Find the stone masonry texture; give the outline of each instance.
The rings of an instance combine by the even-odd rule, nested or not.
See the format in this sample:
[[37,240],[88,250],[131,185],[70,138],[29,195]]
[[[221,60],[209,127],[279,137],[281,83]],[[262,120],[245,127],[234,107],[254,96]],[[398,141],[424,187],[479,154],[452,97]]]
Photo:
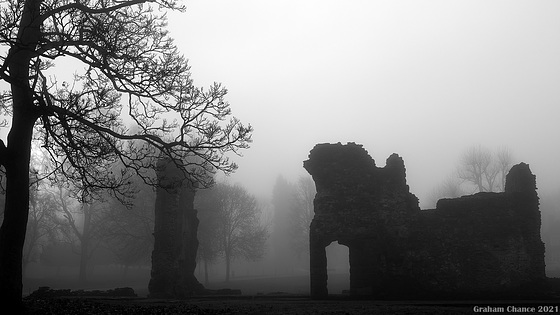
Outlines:
[[316,144],[303,167],[312,175],[317,191],[314,203],[315,214],[310,227],[310,265],[311,295],[316,298],[327,297],[327,261],[325,248],[333,241],[349,247],[350,279],[350,294],[376,298],[409,297],[482,296],[517,290],[545,279],[544,246],[540,236],[541,220],[534,176],[526,163],[513,166],[506,178],[505,193],[480,193],[453,199],[440,199],[435,209],[420,210],[417,197],[410,192],[406,180],[406,171],[403,159],[394,153],[387,159],[385,167],[376,167],[375,162],[361,145],[351,143],[345,144]]
[[149,294],[151,298],[177,298],[182,299],[197,293],[204,289],[194,275],[196,264],[196,255],[198,247],[197,231],[199,222],[196,211],[193,206],[195,191],[189,180],[182,177],[182,173],[170,160],[162,159],[158,165],[157,173],[159,184],[157,190],[155,207],[154,248],[152,255],[152,265],[151,278],[149,284]]

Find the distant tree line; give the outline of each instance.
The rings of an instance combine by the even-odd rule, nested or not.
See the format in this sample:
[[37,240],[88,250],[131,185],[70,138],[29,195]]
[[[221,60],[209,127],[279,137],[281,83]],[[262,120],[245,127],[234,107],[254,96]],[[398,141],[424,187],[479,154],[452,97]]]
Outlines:
[[[36,147],[33,152],[32,169],[30,176],[30,201],[22,263],[24,273],[30,263],[37,262],[46,265],[70,266],[70,256],[74,256],[79,267],[79,281],[83,283],[88,281],[88,271],[92,269],[90,263],[99,250],[113,255],[112,261],[123,266],[124,273],[130,266],[148,263],[153,246],[153,210],[155,194],[151,186],[146,185],[139,177],[129,176],[130,187],[134,187],[135,193],[125,200],[117,198],[102,188],[96,192],[96,197],[88,200],[84,196],[84,191],[75,182],[52,176],[53,165],[45,157],[46,152]],[[3,218],[3,206],[0,206],[0,222]],[[0,194],[0,198],[4,199],[4,194]]]
[[[83,191],[72,182],[44,176],[50,172],[51,165],[40,156],[45,153],[38,148],[34,152],[34,158],[39,162],[30,175],[30,207],[23,261],[24,274],[27,266],[33,262],[49,266],[79,266],[77,278],[81,284],[88,282],[95,259],[100,253],[110,254],[109,261],[114,264],[121,265],[124,279],[130,266],[149,265],[153,246],[155,191],[152,186],[145,184],[141,177],[129,176],[130,185],[134,192],[126,199],[117,198],[104,190],[99,190],[93,199],[88,200],[81,198]],[[224,259],[227,265],[226,280],[229,281],[229,268],[232,261],[239,258],[258,260],[263,256],[268,235],[268,226],[261,221],[261,209],[256,200],[245,188],[238,184],[234,185],[218,182],[207,188],[200,188],[196,194],[196,206],[200,222],[198,234],[200,243],[198,255],[206,268],[220,257]],[[3,218],[3,207],[0,205],[0,222]],[[119,171],[116,165],[111,171]]]
[[198,211],[198,216],[200,221],[198,233],[199,243],[198,257],[203,262],[205,277],[205,283],[208,283],[208,265],[213,263],[219,256],[225,260],[225,281],[229,283],[231,274],[231,264],[235,259],[242,258],[255,261],[263,257],[265,252],[266,242],[268,235],[268,227],[262,220],[262,211],[257,202],[256,198],[252,195],[240,184],[233,185],[223,182],[215,184],[212,188],[199,190],[195,198],[195,207]]
[[275,265],[275,272],[279,274],[290,274],[294,273],[294,268],[308,270],[309,236],[309,228],[314,215],[313,202],[316,193],[315,184],[310,176],[305,176],[300,176],[295,183],[290,182],[282,176],[278,176],[275,183],[272,196],[273,216],[273,221],[271,235],[271,244]]

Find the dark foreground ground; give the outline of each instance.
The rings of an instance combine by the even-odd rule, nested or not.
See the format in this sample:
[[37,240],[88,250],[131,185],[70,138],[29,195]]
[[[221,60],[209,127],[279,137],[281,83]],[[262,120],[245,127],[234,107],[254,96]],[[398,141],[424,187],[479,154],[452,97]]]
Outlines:
[[[559,301],[380,301],[348,300],[341,297],[318,301],[302,296],[232,297],[213,297],[195,297],[187,301],[163,300],[157,300],[142,298],[54,298],[43,300],[27,300],[26,304],[29,314],[157,314],[473,314],[478,312],[497,311],[501,313],[534,313],[529,311],[534,308],[535,312],[544,311],[546,306],[550,306],[553,313],[560,313],[557,307]],[[524,307],[524,312],[515,312],[513,307],[519,308]]]
[[309,296],[284,293],[253,295],[219,295],[197,296],[185,300],[153,299],[137,296],[132,288],[122,288],[103,291],[88,291],[54,290],[43,287],[24,299],[27,314],[33,315],[54,314],[213,314],[463,314],[486,313],[516,313],[520,314],[553,313],[560,314],[560,291],[554,290],[548,291],[545,299],[539,299],[537,295],[529,299],[516,298],[497,300],[488,299],[466,300],[449,299],[445,300],[373,300],[357,299],[344,295],[332,295],[326,300],[312,300]]
[[[39,286],[54,285],[53,291],[75,292],[85,287],[68,286],[71,283],[55,283],[52,279],[47,281],[37,281],[29,285],[29,295],[23,300],[29,314],[142,314],[463,314],[486,313],[510,313],[515,314],[546,313],[560,314],[560,278],[550,278],[546,288],[523,288],[522,295],[497,298],[482,297],[439,300],[357,300],[345,295],[335,294],[326,300],[313,300],[309,298],[307,283],[298,277],[288,277],[279,279],[254,279],[238,280],[230,284],[233,289],[241,289],[243,295],[198,296],[185,300],[159,300],[147,298],[147,290],[144,282],[116,294],[102,296],[90,294],[94,289],[101,288],[100,284],[93,285],[78,295],[72,294],[33,294]],[[333,287],[332,292],[340,293],[339,288]],[[221,285],[217,284],[212,289],[225,288]],[[59,289],[72,287],[72,291]],[[0,311],[1,314],[11,314],[4,312]]]

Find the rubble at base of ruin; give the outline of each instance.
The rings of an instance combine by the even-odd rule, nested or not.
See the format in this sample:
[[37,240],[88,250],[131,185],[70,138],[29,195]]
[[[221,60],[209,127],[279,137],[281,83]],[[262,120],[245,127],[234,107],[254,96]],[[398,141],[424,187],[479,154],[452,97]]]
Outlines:
[[315,214],[310,231],[310,251],[311,295],[316,298],[327,296],[327,261],[325,247],[335,240],[349,248],[351,294],[377,297],[437,295],[476,295],[506,292],[545,280],[544,246],[540,234],[541,219],[534,175],[525,163],[514,165],[507,176],[505,191],[500,193],[480,193],[453,199],[440,199],[435,209],[420,210],[417,197],[410,192],[406,180],[404,160],[395,153],[388,158],[385,167],[377,167],[374,160],[361,145],[351,143],[339,144],[319,144],[314,147],[304,165],[315,181],[317,192],[314,202]]

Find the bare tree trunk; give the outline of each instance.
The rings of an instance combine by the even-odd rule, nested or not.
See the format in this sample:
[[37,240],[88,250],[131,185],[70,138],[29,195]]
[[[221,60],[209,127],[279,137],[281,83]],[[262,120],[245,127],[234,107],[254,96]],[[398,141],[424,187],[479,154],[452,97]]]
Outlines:
[[209,283],[208,270],[208,262],[205,258],[204,260],[204,272],[205,284],[207,287]]
[[89,250],[88,241],[86,238],[83,238],[81,243],[80,258],[79,280],[80,284],[85,284],[87,281],[87,271],[88,263],[87,265],[88,258],[87,251]]
[[[31,226],[26,226],[26,232],[28,231],[29,235],[26,234],[26,242],[24,242],[24,250],[22,260],[22,277],[26,276],[27,267],[31,260],[31,256],[37,240],[37,236],[39,227],[38,221],[36,216],[37,206],[37,199],[35,195],[30,193],[30,206],[33,210],[32,217],[34,217],[30,225]],[[28,215],[28,223],[29,221],[29,213]]]
[[[23,251],[28,214],[28,207],[29,195],[28,186],[29,180],[28,173],[29,159],[22,158],[14,158],[8,167],[6,167],[7,178],[6,199],[4,217],[3,223],[0,229],[0,298],[10,301],[21,301],[23,268],[22,269]],[[10,136],[18,134],[11,131]]]
[[231,259],[230,254],[228,250],[225,251],[226,269],[226,273],[225,282],[229,282],[230,280],[230,265]]
[[27,267],[31,260],[32,251],[34,246],[35,241],[35,237],[37,226],[36,222],[34,222],[33,226],[31,226],[30,236],[27,237],[27,246],[25,246],[25,241],[24,244],[24,250],[22,258],[22,277],[26,277],[26,273]]
[[84,220],[83,229],[80,240],[81,245],[80,255],[80,259],[79,282],[84,285],[87,281],[87,276],[89,253],[89,246],[91,237],[90,233],[91,221],[91,205],[83,203],[84,211],[83,210]]
[[6,61],[9,65],[13,106],[12,124],[8,137],[8,144],[0,143],[0,163],[4,165],[6,172],[6,196],[4,218],[0,233],[0,297],[3,308],[21,307],[22,289],[22,269],[23,249],[29,210],[29,167],[31,151],[31,145],[34,123],[38,117],[36,108],[34,104],[32,90],[29,84],[29,66],[40,37],[40,24],[39,20],[41,0],[27,0],[24,5],[23,13],[19,27],[18,40],[18,46],[11,48]]

